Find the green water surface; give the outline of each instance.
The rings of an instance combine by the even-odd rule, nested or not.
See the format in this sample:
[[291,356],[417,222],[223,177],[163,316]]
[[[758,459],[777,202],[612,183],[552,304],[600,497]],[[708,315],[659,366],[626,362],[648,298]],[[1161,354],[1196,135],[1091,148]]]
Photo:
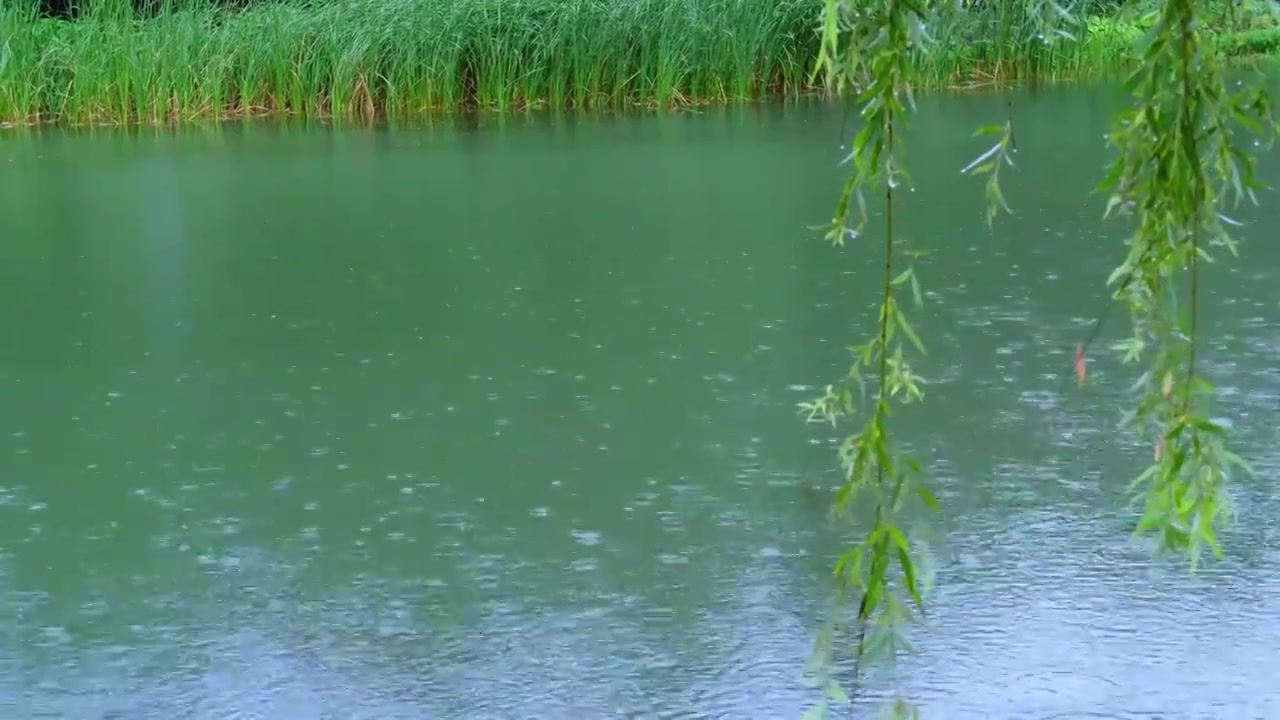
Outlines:
[[[842,175],[839,107],[793,106],[626,117],[538,117],[393,129],[250,126],[168,132],[107,131],[0,135],[0,718],[122,719],[793,718],[817,697],[799,675],[829,603],[831,562],[848,537],[826,519],[834,462],[831,430],[804,424],[795,407],[845,370],[848,346],[870,333],[879,259],[879,232],[835,250],[809,228],[829,218]],[[896,431],[924,462],[945,511],[935,520],[937,579],[917,653],[868,683],[874,696],[895,689],[921,703],[924,718],[1279,718],[1280,573],[1277,429],[1280,425],[1280,197],[1244,212],[1242,256],[1206,271],[1204,358],[1241,452],[1260,472],[1234,486],[1239,523],[1224,537],[1228,559],[1192,575],[1131,540],[1125,485],[1151,453],[1115,428],[1133,374],[1105,351],[1126,329],[1123,311],[1109,317],[1083,391],[1069,382],[1073,347],[1107,303],[1103,281],[1123,254],[1123,224],[1100,221],[1104,198],[1089,193],[1109,156],[1103,141],[1116,93],[1084,88],[1014,96],[1019,164],[1004,179],[1016,216],[985,228],[981,184],[958,170],[985,148],[972,129],[1003,120],[1003,102],[988,97],[923,101],[906,154],[916,184],[900,194],[903,237],[930,254],[917,263],[928,304],[913,316],[928,345],[926,405],[895,417]],[[1262,171],[1280,181],[1280,159],[1269,155]]]

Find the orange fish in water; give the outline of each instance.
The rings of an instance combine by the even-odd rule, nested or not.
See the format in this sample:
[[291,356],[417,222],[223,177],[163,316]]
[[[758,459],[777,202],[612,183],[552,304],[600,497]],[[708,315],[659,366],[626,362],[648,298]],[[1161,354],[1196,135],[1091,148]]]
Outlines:
[[1076,349],[1074,367],[1078,386],[1082,387],[1085,381],[1087,373],[1086,360],[1083,343],[1079,343]]

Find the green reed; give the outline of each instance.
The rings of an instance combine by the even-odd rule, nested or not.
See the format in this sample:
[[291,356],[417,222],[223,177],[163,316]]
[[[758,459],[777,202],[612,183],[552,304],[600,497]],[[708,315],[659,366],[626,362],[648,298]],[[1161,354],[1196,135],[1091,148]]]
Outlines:
[[819,6],[816,0],[482,0],[355,0],[306,8],[286,3],[264,4],[236,13],[193,5],[141,21],[117,10],[95,10],[74,22],[43,20],[28,10],[0,9],[0,119],[12,122],[48,120],[75,122],[165,122],[264,114],[327,116],[399,115],[473,107],[505,110],[539,106],[582,107],[676,104],[749,99],[808,91],[807,64],[818,46],[812,28]]
[[1004,4],[995,9],[946,15],[942,19],[935,43],[927,54],[918,58],[920,81],[926,85],[959,89],[990,86],[1004,86],[1030,80],[1050,82],[1120,75],[1132,66],[1134,46],[1142,31],[1133,25],[1111,18],[1079,18],[1060,34],[1046,34],[1038,30],[1038,24],[1018,15],[1023,5]]
[[[243,11],[218,10],[203,0],[170,0],[156,17],[136,19],[128,0],[90,0],[85,14],[73,23],[39,18],[19,0],[0,5],[0,123],[17,124],[51,121],[75,124],[166,123],[263,115],[360,118],[384,115],[396,117],[466,108],[513,110],[537,107],[586,108],[723,103],[820,91],[810,74],[818,46],[817,23],[822,0],[317,0],[312,8],[286,0],[259,3]],[[1037,78],[1052,80],[1123,69],[1132,38],[1103,22],[1075,39],[1039,44],[997,12],[966,10],[954,13],[931,52],[916,58],[925,86],[948,88]],[[1232,48],[1272,47],[1253,38]]]

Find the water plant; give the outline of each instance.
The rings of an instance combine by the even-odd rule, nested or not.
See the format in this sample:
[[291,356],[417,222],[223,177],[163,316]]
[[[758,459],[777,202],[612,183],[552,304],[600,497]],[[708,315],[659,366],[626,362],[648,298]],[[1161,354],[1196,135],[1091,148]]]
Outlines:
[[[79,0],[83,8],[73,22],[42,18],[33,0],[10,0],[0,5],[0,123],[21,124],[50,121],[72,124],[172,123],[263,115],[364,118],[376,115],[404,118],[463,108],[495,109],[667,106],[797,96],[829,87],[808,72],[823,40],[813,23],[825,0],[233,0],[145,0],[150,10],[136,14],[133,0]],[[930,16],[933,43],[928,53],[914,45],[909,54],[916,88],[967,88],[1031,80],[1054,80],[1120,73],[1131,65],[1135,24],[1107,14],[1079,26],[1072,37],[1044,43],[1039,31],[1042,12],[1011,2],[967,2]],[[1221,40],[1220,52],[1249,56],[1273,51],[1280,30],[1252,20]]]
[[128,1],[103,0],[86,8],[75,22],[41,19],[33,8],[0,8],[0,48],[8,62],[0,64],[0,118],[12,122],[57,121],[72,123],[174,122],[268,114],[359,117],[379,113],[402,116],[475,107],[503,110],[542,106],[585,107],[682,104],[792,95],[805,91],[809,59],[818,47],[812,28],[816,0],[469,0],[354,0],[306,5],[293,2],[262,3],[241,11],[228,11],[203,2],[175,2],[151,19],[136,20]]

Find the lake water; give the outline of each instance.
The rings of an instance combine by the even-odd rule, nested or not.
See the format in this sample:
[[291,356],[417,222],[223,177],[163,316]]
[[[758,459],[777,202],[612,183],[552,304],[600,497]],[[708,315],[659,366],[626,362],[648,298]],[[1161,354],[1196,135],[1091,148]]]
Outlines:
[[[835,458],[830,428],[804,424],[795,407],[845,371],[847,347],[870,332],[879,236],[835,250],[810,228],[829,219],[840,181],[840,108],[816,105],[621,117],[544,117],[373,130],[263,125],[163,132],[0,135],[0,564],[0,717],[77,719],[796,718],[817,696],[799,678],[831,596],[830,564],[848,537],[826,519]],[[923,101],[907,146],[916,186],[902,197],[903,237],[930,254],[917,263],[928,303],[913,316],[931,351],[916,367],[928,380],[926,404],[895,419],[940,497],[937,585],[915,654],[869,681],[876,696],[895,689],[922,704],[924,718],[1278,718],[1280,398],[1280,196],[1249,212],[1241,255],[1206,272],[1204,355],[1240,452],[1260,471],[1233,488],[1240,520],[1224,538],[1228,559],[1194,574],[1133,542],[1125,486],[1150,453],[1115,428],[1132,377],[1103,347],[1128,331],[1123,311],[1109,317],[1083,391],[1070,383],[1072,349],[1108,302],[1102,282],[1123,254],[1121,223],[1100,221],[1104,197],[1089,194],[1109,156],[1103,140],[1116,94],[1084,88],[1015,95],[1020,165],[1004,181],[1017,215],[985,228],[981,182],[958,173],[984,146],[972,129],[1003,120],[1003,101],[987,96]],[[1280,181],[1280,157],[1270,155],[1264,173]]]

